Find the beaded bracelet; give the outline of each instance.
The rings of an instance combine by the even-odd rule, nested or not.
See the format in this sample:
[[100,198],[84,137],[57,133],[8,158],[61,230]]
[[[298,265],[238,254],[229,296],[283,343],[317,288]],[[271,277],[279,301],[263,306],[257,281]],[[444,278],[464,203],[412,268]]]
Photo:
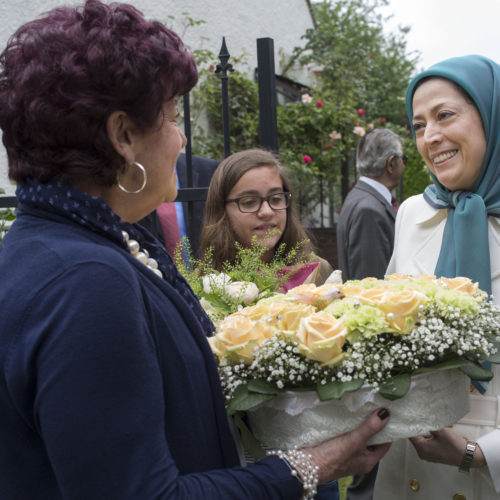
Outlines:
[[286,451],[280,450],[272,450],[267,452],[267,455],[276,455],[287,464],[291,471],[291,475],[295,477],[297,476],[303,487],[303,493],[302,500],[310,500],[314,498],[317,492],[317,488],[319,480],[319,468],[316,464],[311,454],[297,449],[296,449]]

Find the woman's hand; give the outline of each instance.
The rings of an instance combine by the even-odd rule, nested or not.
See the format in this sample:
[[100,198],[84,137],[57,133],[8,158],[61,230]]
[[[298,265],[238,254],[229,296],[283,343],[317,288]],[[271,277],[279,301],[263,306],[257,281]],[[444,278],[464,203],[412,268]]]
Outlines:
[[[446,428],[438,431],[433,431],[428,435],[409,438],[415,448],[419,457],[424,460],[455,466],[459,466],[464,456],[467,442],[466,439],[458,434],[450,428]],[[486,461],[480,447],[477,445],[471,467],[480,467],[486,465]]]
[[380,409],[369,416],[362,425],[350,432],[324,442],[314,447],[305,448],[304,451],[310,453],[319,468],[319,484],[348,475],[368,473],[389,449],[390,443],[375,445],[366,445],[369,439],[384,428],[389,420],[389,412],[385,409]]

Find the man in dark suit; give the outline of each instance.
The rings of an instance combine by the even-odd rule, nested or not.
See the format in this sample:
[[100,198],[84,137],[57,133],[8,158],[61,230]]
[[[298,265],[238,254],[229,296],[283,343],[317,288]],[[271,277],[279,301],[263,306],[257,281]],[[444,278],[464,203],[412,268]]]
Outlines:
[[396,211],[394,207],[391,191],[399,184],[405,167],[401,141],[398,135],[388,129],[374,129],[361,138],[358,144],[356,155],[356,167],[361,176],[353,188],[348,194],[341,209],[337,226],[337,245],[339,266],[342,271],[343,280],[360,279],[367,277],[383,278],[393,250],[394,230]]
[[[339,267],[342,271],[343,281],[368,277],[383,278],[393,250],[396,203],[390,192],[400,183],[405,166],[405,160],[399,136],[388,129],[374,129],[361,138],[357,146],[356,165],[360,178],[347,196],[341,209],[337,226],[337,246]],[[347,500],[372,500],[377,466],[369,474],[355,476],[348,490]]]
[[[197,257],[199,253],[199,240],[203,222],[205,199],[191,202],[191,209],[188,202],[178,202],[164,203],[155,211],[139,222],[150,230],[159,239],[163,242],[171,256],[181,236],[185,236],[189,238],[192,253]],[[188,185],[187,159],[185,154],[181,153],[176,164],[176,171],[178,178],[178,187],[183,188],[208,188],[213,173],[218,165],[217,161],[197,156],[192,156],[192,186]]]

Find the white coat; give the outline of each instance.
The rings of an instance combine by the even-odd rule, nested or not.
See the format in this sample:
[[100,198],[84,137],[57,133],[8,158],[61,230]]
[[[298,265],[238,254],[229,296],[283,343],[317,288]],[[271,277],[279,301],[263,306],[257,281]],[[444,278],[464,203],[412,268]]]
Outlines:
[[[401,440],[394,442],[390,450],[380,463],[375,489],[374,500],[500,500],[500,365],[493,365],[494,376],[485,395],[471,395],[471,411],[453,427],[456,432],[478,443],[486,458],[487,466],[479,469],[471,469],[470,475],[459,472],[457,467],[426,462],[419,458],[409,440]],[[387,272],[407,274],[433,274],[439,255],[448,209],[435,209],[425,202],[421,194],[407,199],[400,207],[396,221],[395,246]],[[489,217],[489,241],[492,277],[492,289],[495,303],[500,304],[500,218]]]

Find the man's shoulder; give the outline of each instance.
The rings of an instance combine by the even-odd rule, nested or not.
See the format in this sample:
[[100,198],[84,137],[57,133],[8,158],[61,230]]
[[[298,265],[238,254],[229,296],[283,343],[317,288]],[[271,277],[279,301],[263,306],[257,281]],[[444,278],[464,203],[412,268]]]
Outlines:
[[[201,157],[194,155],[192,157],[192,165],[194,169],[199,168],[203,168],[215,170],[218,165],[218,161],[210,158]],[[177,167],[185,167],[187,162],[187,158],[185,153],[181,153],[177,160]]]
[[343,206],[351,210],[356,209],[356,210],[369,209],[378,206],[383,200],[382,195],[379,195],[376,190],[367,184],[359,180],[347,195]]
[[[212,176],[218,165],[217,161],[212,159],[196,156],[192,156],[192,163],[193,187],[208,187]],[[181,187],[187,187],[187,165],[186,163],[187,159],[185,154],[181,153],[177,159],[176,168],[179,181]]]

